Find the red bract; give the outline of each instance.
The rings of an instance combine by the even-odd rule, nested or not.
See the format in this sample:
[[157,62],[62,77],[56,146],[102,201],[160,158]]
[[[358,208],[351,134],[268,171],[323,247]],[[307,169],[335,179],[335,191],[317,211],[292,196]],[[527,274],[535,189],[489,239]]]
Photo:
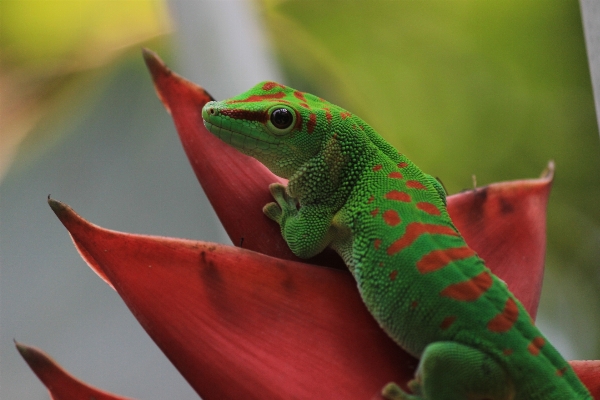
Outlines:
[[103,229],[84,220],[62,203],[50,200],[50,205],[78,245],[109,280],[147,332],[203,399],[242,398],[288,398],[292,393],[300,398],[334,398],[365,399],[377,392],[387,381],[394,380],[404,382],[413,374],[414,360],[408,356],[383,333],[363,305],[351,276],[343,271],[278,259],[243,249],[203,242],[127,234]]
[[16,347],[22,356],[34,372],[48,389],[52,400],[88,400],[92,399],[99,400],[132,400],[129,398],[118,396],[98,389],[90,386],[80,381],[69,374],[47,355],[38,349],[15,342]]
[[[412,376],[417,361],[405,353],[384,334],[361,302],[354,281],[347,271],[311,265],[315,260],[298,263],[281,237],[278,226],[262,214],[262,206],[271,199],[267,188],[269,183],[281,181],[255,160],[239,153],[205,131],[201,118],[201,108],[210,98],[206,91],[171,72],[153,53],[145,51],[144,55],[160,98],[172,115],[184,146],[196,174],[234,243],[243,243],[243,249],[195,241],[128,234],[103,229],[86,221],[64,204],[49,199],[50,205],[70,233],[79,251],[90,266],[118,292],[144,328],[203,399],[249,398],[369,399],[377,395],[383,385],[392,380],[404,385]],[[503,279],[533,315],[536,310],[542,276],[545,247],[545,207],[552,179],[552,166],[542,179],[496,184],[448,197],[449,212],[468,242],[486,261],[489,267]],[[599,395],[597,373],[598,363],[574,365],[588,386]],[[341,262],[330,252],[318,261],[327,265]]]

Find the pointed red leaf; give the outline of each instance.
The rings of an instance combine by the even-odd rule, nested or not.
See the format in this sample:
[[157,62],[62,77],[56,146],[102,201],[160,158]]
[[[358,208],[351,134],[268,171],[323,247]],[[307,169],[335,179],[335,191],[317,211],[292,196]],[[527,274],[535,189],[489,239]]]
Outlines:
[[485,260],[486,264],[493,272],[507,283],[510,289],[523,304],[534,319],[536,314],[542,287],[546,244],[546,208],[553,178],[554,164],[550,164],[540,179],[522,180],[498,183],[468,191],[448,197],[448,212],[469,245]]
[[131,399],[106,392],[93,387],[79,380],[68,373],[46,354],[40,350],[20,343],[15,342],[16,347],[29,366],[47,388],[50,394],[51,399],[56,400],[131,400]]
[[405,353],[386,336],[367,311],[358,294],[355,283],[347,272],[273,258],[247,250],[203,242],[127,234],[103,229],[84,220],[67,206],[49,199],[51,207],[90,260],[101,269],[144,328],[186,379],[204,399],[240,398],[251,399],[257,398],[367,399],[391,379],[403,384],[412,376],[416,361]]
[[600,399],[600,360],[588,360],[584,361],[569,361],[570,364],[585,386],[587,387],[594,399]]
[[[222,141],[205,129],[201,115],[203,105],[212,100],[211,96],[201,87],[172,72],[155,53],[145,49],[143,53],[145,61],[152,76],[158,96],[171,114],[188,158],[197,177],[226,231],[234,244],[239,247],[243,240],[243,248],[284,259],[302,261],[293,254],[281,236],[279,226],[262,213],[263,206],[273,200],[268,189],[269,184],[276,182],[286,183],[284,179],[278,177],[256,160],[239,152]],[[310,263],[345,269],[342,261],[333,251],[327,250],[322,254],[310,260]]]

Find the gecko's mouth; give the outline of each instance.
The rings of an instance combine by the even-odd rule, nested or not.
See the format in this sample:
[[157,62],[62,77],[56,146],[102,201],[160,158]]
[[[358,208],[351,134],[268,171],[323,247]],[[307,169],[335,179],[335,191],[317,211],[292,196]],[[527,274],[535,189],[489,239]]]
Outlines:
[[207,121],[206,119],[203,119],[205,127],[212,133],[220,139],[238,149],[249,150],[266,150],[280,144],[276,141],[268,141],[249,134],[247,134],[242,131],[235,131],[226,128],[219,124]]

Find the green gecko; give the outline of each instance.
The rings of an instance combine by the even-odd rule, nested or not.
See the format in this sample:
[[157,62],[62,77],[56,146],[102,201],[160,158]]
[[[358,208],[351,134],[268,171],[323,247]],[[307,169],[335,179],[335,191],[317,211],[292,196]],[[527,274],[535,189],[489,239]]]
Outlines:
[[383,388],[383,396],[390,399],[465,400],[542,400],[593,399],[568,364],[533,324],[527,312],[502,281],[493,275],[473,250],[469,248],[452,222],[446,210],[445,191],[436,179],[422,171],[389,144],[361,119],[347,111],[320,98],[273,82],[263,82],[242,94],[227,100],[207,103],[202,110],[202,117],[208,130],[240,151],[257,159],[277,175],[289,180],[287,186],[272,183],[270,190],[275,200],[264,207],[264,213],[279,224],[284,238],[293,252],[301,258],[312,257],[329,246],[339,253],[355,278],[361,295],[368,309],[391,338],[420,361],[415,377],[409,384],[412,394],[408,394],[392,383]]

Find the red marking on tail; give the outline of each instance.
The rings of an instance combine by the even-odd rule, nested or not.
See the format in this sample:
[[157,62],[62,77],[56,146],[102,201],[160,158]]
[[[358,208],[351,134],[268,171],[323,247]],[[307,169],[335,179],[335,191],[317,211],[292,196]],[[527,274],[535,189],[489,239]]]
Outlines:
[[312,114],[312,112],[309,116],[309,120],[307,123],[307,130],[309,134],[312,134],[316,125],[317,121],[316,120],[316,114]]
[[419,237],[424,233],[433,234],[441,234],[445,235],[458,236],[457,232],[449,226],[413,222],[408,225],[404,234],[404,235],[392,243],[387,250],[387,254],[391,256],[399,252],[410,245]]
[[441,213],[440,211],[434,204],[426,202],[418,202],[416,205],[419,209],[431,215],[440,215]]
[[293,94],[296,98],[305,103],[307,102],[307,101],[303,93],[299,91],[294,91]]
[[351,117],[351,113],[349,112],[342,112],[341,111],[340,116],[342,119],[347,119],[345,118]]
[[375,239],[374,242],[374,246],[376,250],[378,250],[381,244],[382,240],[380,239]]
[[372,212],[371,210],[371,215],[374,217],[378,215],[379,211],[379,208],[374,209]]
[[492,285],[493,281],[490,275],[487,271],[484,271],[479,274],[465,281],[449,285],[441,293],[442,296],[461,301],[472,301],[476,300],[484,294]]
[[397,270],[394,270],[390,273],[389,277],[391,281],[394,281],[396,278],[398,274],[398,271]]
[[282,85],[271,81],[272,82],[267,82],[263,85],[262,90],[267,91],[269,91],[277,87],[281,88],[285,88],[286,87]]
[[412,301],[410,306],[412,310],[413,309],[417,308],[417,307],[419,303],[417,302],[419,301],[414,300],[416,301]]
[[439,250],[433,250],[422,257],[416,264],[418,271],[422,274],[433,272],[444,267],[453,261],[467,258],[476,255],[474,251],[465,245],[464,247],[454,248],[450,248]]
[[401,192],[397,190],[392,190],[384,195],[385,199],[398,201],[405,202],[409,202],[412,200],[411,199],[410,195],[404,192]]
[[510,330],[514,325],[518,318],[519,310],[516,303],[513,299],[509,297],[502,312],[494,317],[487,325],[487,329],[493,332],[500,333],[506,332]]
[[427,189],[421,182],[414,180],[410,180],[406,182],[406,186],[410,188],[416,189],[423,190]]
[[458,316],[449,316],[445,318],[440,325],[440,329],[445,330],[447,329],[456,321],[457,317]]
[[528,346],[528,350],[532,355],[537,356],[540,352],[541,348],[545,345],[545,339],[542,337],[537,337],[532,340],[532,341]]
[[401,223],[401,220],[399,214],[394,210],[386,210],[383,214],[382,216],[385,223],[392,227],[397,225]]
[[404,168],[408,166],[408,163],[404,162],[399,162],[401,163],[397,164],[398,168]]
[[375,165],[372,169],[375,173],[376,172],[382,169],[382,165],[380,164]]
[[254,102],[258,102],[271,99],[281,99],[286,96],[284,92],[276,92],[278,93],[259,95],[252,95],[247,98],[248,99],[240,100],[233,100],[228,103],[237,103]]
[[398,171],[394,171],[389,174],[388,175],[389,178],[398,179],[403,179],[403,175],[399,172]]
[[368,204],[372,203],[375,199],[374,195],[371,195],[369,199],[368,200]]
[[508,356],[512,355],[514,352],[514,350],[509,348],[503,350],[503,355]]

